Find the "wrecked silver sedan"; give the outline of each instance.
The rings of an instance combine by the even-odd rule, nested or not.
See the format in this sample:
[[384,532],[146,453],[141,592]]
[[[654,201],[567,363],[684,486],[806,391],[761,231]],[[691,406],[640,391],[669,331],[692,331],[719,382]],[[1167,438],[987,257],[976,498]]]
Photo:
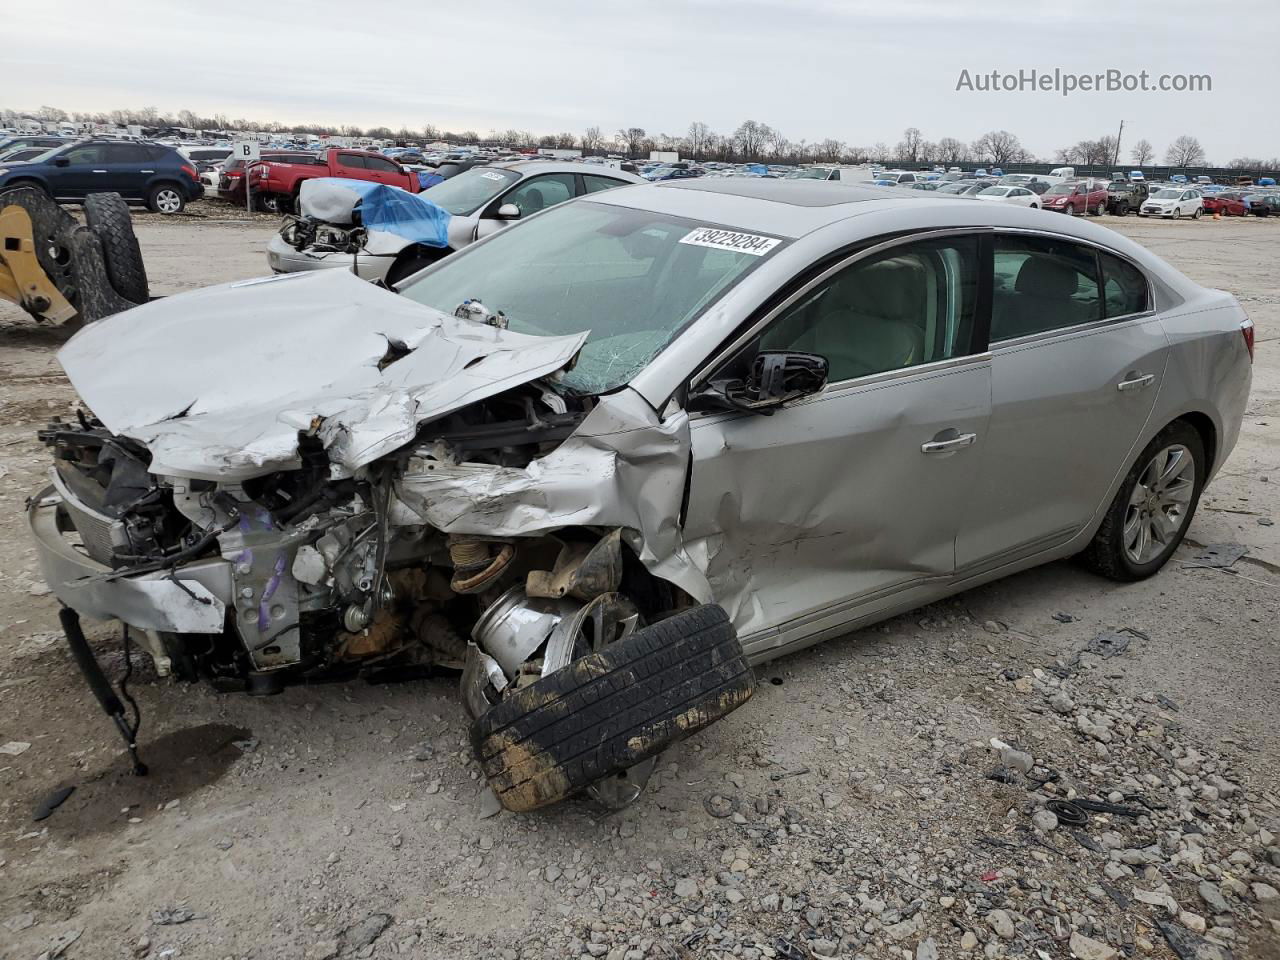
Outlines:
[[749,661],[757,662],[1029,566],[1075,554],[1114,579],[1147,577],[1163,565],[1185,532],[1203,487],[1233,448],[1249,388],[1253,328],[1231,296],[1199,287],[1132,242],[1104,229],[1034,211],[820,183],[725,180],[626,188],[560,205],[436,264],[389,291],[337,270],[241,282],[151,303],[84,329],[59,354],[90,413],[44,432],[56,458],[50,487],[30,501],[30,522],[74,652],[109,713],[119,705],[81,636],[75,612],[132,626],[163,671],[266,694],[293,680],[375,671],[458,669],[479,760],[504,806],[527,811],[585,788],[610,804],[634,799],[657,752],[739,707],[753,689]]

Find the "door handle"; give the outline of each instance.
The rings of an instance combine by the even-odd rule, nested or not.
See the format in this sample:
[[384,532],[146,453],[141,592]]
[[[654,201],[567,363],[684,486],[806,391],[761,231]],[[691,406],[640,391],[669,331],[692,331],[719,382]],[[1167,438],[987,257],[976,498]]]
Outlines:
[[103,169],[95,169],[91,172],[98,174],[104,174],[108,172],[107,170]]
[[1155,374],[1146,374],[1122,381],[1117,384],[1117,389],[1122,392],[1127,392],[1139,390],[1151,385],[1155,379]]
[[972,445],[977,439],[976,433],[966,433],[947,440],[932,440],[921,445],[921,451],[925,454],[938,454],[952,451]]

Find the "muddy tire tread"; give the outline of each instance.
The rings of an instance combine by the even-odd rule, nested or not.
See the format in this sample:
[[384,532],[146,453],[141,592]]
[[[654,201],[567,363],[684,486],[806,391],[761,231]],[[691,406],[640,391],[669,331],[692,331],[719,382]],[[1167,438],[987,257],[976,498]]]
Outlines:
[[624,770],[713,723],[748,699],[754,689],[754,678],[728,618],[719,606],[703,606],[672,616],[520,690],[482,715],[472,726],[472,742],[485,773],[502,804],[510,810],[530,810],[551,803],[606,776]]
[[112,286],[120,296],[134,303],[146,303],[149,298],[149,288],[142,255],[132,224],[132,218],[127,203],[116,193],[88,194],[85,200],[84,209],[87,224],[101,242],[108,276]]

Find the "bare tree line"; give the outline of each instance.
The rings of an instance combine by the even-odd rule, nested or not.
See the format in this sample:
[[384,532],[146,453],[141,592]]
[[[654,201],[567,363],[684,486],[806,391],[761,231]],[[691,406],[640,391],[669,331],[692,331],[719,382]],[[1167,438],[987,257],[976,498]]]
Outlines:
[[[655,150],[676,152],[693,159],[742,162],[817,163],[982,164],[997,166],[1037,161],[1014,134],[1006,130],[990,130],[970,142],[950,136],[928,141],[916,126],[906,128],[900,141],[891,147],[883,142],[860,146],[832,138],[810,141],[788,139],[778,127],[748,119],[730,133],[720,134],[703,121],[692,121],[682,135],[651,133],[640,127],[625,127],[610,134],[595,125],[579,133],[540,134],[520,129],[490,130],[483,135],[475,129],[449,130],[427,122],[420,129],[266,122],[218,114],[206,117],[185,109],[171,115],[152,107],[92,113],[68,111],[45,105],[30,114],[0,109],[0,118],[10,120],[25,115],[41,121],[108,124],[152,128],[178,127],[208,131],[258,131],[274,134],[308,134],[410,141],[465,143],[500,143],[512,149],[552,148],[580,149],[587,153],[618,152],[634,158]],[[1059,163],[1101,166],[1120,163],[1115,136],[1107,135],[1056,150],[1053,160]],[[1164,155],[1166,165],[1180,167],[1207,165],[1205,151],[1196,137],[1182,134],[1169,145]],[[1128,157],[1136,167],[1153,164],[1157,151],[1148,140],[1140,139],[1128,150]],[[1231,160],[1227,166],[1238,169],[1275,169],[1280,161],[1242,157]]]

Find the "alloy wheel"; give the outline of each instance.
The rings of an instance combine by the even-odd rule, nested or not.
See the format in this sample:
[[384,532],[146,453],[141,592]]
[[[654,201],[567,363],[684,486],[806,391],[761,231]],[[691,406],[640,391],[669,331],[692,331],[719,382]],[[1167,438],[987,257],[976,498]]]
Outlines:
[[158,191],[155,197],[155,205],[162,214],[175,214],[180,210],[182,202],[181,198],[175,190],[169,189],[163,189]]
[[1196,482],[1194,457],[1187,446],[1174,444],[1156,453],[1139,475],[1129,498],[1123,529],[1123,546],[1128,559],[1135,564],[1142,565],[1152,562],[1177,538],[1188,519]]

